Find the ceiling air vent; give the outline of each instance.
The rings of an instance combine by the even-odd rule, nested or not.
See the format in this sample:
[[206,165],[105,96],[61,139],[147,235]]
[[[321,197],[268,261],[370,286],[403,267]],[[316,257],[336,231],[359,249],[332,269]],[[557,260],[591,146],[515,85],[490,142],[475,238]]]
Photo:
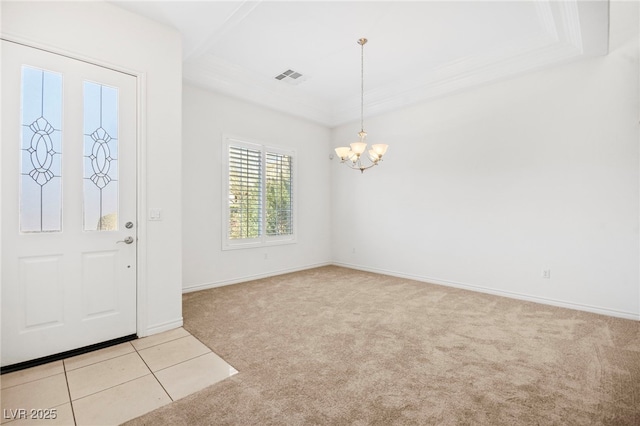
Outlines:
[[288,69],[275,77],[276,80],[278,80],[286,82],[292,84],[296,84],[300,82],[305,80],[305,79],[301,73],[290,69]]

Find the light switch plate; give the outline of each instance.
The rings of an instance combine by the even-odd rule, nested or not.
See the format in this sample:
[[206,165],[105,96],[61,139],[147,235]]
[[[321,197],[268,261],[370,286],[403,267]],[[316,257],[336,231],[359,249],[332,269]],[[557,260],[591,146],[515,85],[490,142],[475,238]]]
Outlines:
[[158,208],[152,208],[150,209],[149,210],[149,217],[148,217],[150,221],[161,221],[162,219],[162,209]]

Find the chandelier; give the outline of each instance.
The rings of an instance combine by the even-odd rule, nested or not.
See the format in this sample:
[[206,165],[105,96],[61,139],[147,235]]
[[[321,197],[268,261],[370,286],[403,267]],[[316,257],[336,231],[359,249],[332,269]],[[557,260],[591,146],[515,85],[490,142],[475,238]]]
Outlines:
[[357,42],[361,47],[361,130],[358,134],[359,138],[357,142],[351,143],[349,147],[339,147],[335,149],[336,154],[340,157],[341,162],[351,168],[362,172],[376,165],[381,161],[383,156],[387,152],[388,145],[384,144],[375,144],[368,150],[367,155],[363,155],[367,149],[367,144],[365,141],[367,134],[364,130],[363,120],[364,102],[364,45],[369,41],[365,38],[360,38]]

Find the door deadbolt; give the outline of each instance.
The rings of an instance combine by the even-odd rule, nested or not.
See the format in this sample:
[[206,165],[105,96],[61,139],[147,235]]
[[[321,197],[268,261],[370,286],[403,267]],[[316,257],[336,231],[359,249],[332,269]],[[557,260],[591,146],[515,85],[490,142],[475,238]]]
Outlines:
[[134,225],[133,222],[126,222],[125,227],[125,228],[129,229],[133,228]]

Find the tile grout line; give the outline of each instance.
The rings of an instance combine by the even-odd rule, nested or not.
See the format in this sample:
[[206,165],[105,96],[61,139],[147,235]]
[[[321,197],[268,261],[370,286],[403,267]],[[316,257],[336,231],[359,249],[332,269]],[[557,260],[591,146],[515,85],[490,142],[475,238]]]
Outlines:
[[65,360],[61,360],[65,377],[65,381],[67,389],[68,396],[74,424],[75,425],[77,426],[77,421],[76,419],[74,406],[70,391],[69,381],[68,379],[66,365],[64,361]]
[[164,371],[165,370],[173,367],[193,360],[209,354],[214,352],[212,352],[209,348],[208,352],[204,353],[182,361],[176,363],[158,370],[156,372]]
[[[75,371],[104,362],[136,353],[145,365],[149,372],[160,385],[171,401],[175,401],[167,391],[143,358],[140,354],[138,349],[130,342],[126,342],[132,345],[133,351],[92,363],[75,368],[68,371]],[[85,398],[116,387],[128,383],[146,376],[147,374],[131,379],[113,386],[83,396],[74,400],[77,401]],[[63,368],[67,385],[67,389],[69,393],[69,398],[72,408],[73,406],[73,400],[70,393],[69,383],[68,382],[66,366],[64,360],[60,360],[63,364]],[[168,340],[142,349],[143,350],[184,338],[190,336],[182,336],[177,338]],[[74,413],[74,422],[75,420],[75,412],[71,411]]]
[[[94,366],[94,365],[113,360],[122,357],[130,355],[135,353],[143,362],[148,369],[149,373],[154,374],[144,361],[133,345],[132,346],[134,350],[131,352],[106,359],[96,362],[90,364],[70,370],[71,372],[80,370],[86,367]],[[139,379],[148,375],[149,374],[144,374],[144,375],[136,377],[106,388],[100,390],[77,398],[73,400],[70,394],[70,399],[72,402],[81,400],[87,397],[92,396],[104,391],[112,389],[116,387]],[[66,371],[65,374],[66,377]],[[68,385],[68,379],[67,382]]]
[[[167,390],[157,377],[155,374],[144,359],[140,354],[137,348],[134,347],[136,353],[143,362],[155,379],[172,402],[174,402],[174,400]],[[173,339],[176,340],[178,339]]]
[[[14,385],[8,386],[4,388],[0,388],[0,393],[9,389],[19,386],[45,379],[65,373],[64,372],[64,363],[63,365],[63,373],[56,373],[41,377],[23,382]],[[25,371],[27,370],[23,370],[21,371]],[[62,360],[59,361],[62,362]]]
[[[171,339],[146,347],[140,349],[136,348],[134,344],[130,342],[136,351],[140,351],[152,348],[160,345],[178,340],[189,337],[194,337],[189,332],[185,330],[188,334],[189,335],[183,336],[182,336]],[[141,340],[144,339],[143,337]],[[148,336],[151,337],[153,336]]]
[[[129,383],[147,376],[148,374],[144,374],[144,375],[136,377],[132,379],[117,384],[86,395],[79,397],[72,401],[79,401],[86,398],[90,396],[96,395],[100,393],[105,391],[110,390],[119,386]],[[148,371],[152,374],[153,374],[150,370]]]
[[[98,364],[118,358],[126,356],[135,352],[133,351],[127,353],[115,356],[97,361],[68,370],[71,371],[75,371]],[[66,372],[66,367],[65,370]]]
[[[134,347],[146,365],[146,362],[143,356],[138,352],[154,347],[159,346],[163,344],[171,342],[185,338],[192,337],[204,346],[207,350],[207,352],[200,354],[168,366],[162,368],[157,370],[156,373],[167,369],[184,363],[195,359],[208,354],[211,353],[219,357],[219,355],[215,354],[211,348],[206,345],[196,337],[186,330],[189,335],[174,339],[152,346],[138,350],[138,349]],[[154,376],[155,378],[155,372],[147,365],[147,366]],[[160,380],[156,378],[160,383]]]
[[[207,346],[189,332],[186,330],[188,334],[187,336],[183,336],[175,339],[168,340],[164,342],[151,346],[139,349],[134,346],[134,348],[138,354],[158,383],[173,402],[175,401],[155,373],[158,372],[163,371],[170,368],[193,360],[211,353],[215,353]],[[205,347],[207,348],[207,352],[201,354],[185,360],[176,363],[163,368],[156,371],[153,371],[144,359],[140,352],[141,351],[167,343],[189,337],[193,337]]]

